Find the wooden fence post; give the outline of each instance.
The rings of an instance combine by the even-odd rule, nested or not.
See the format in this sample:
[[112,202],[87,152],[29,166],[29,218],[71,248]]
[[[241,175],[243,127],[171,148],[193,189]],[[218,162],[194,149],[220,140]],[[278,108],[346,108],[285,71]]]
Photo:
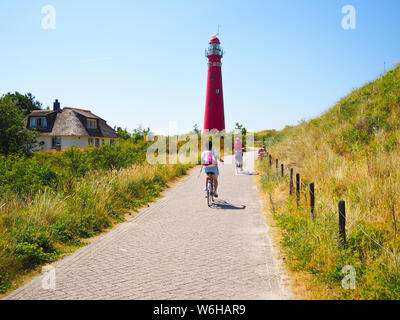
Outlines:
[[296,175],[296,196],[297,204],[299,207],[300,197],[300,175],[298,172]]
[[294,194],[293,193],[293,168],[291,168],[290,171],[290,195]]
[[279,168],[278,170],[279,167],[279,163],[278,165],[279,162],[277,158],[276,161],[276,175],[278,176],[279,172]]
[[309,187],[310,197],[311,216],[312,220],[314,220],[315,201],[315,196],[314,183],[311,183]]
[[346,218],[345,201],[339,201],[339,207],[338,205],[339,215],[339,237],[341,241],[341,243],[344,249],[346,246],[346,229],[345,231],[346,223]]
[[271,169],[272,165],[272,157],[270,153],[269,158],[269,166]]
[[284,164],[281,164],[281,176],[284,177]]

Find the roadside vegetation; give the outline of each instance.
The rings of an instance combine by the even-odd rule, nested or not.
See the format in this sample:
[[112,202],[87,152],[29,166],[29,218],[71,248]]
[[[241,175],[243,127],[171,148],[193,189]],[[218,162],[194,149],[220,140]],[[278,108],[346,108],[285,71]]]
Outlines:
[[[315,298],[350,299],[400,299],[400,214],[400,66],[375,81],[355,90],[320,117],[293,127],[289,127],[282,131],[272,133],[270,139],[266,138],[269,153],[284,163],[286,168],[294,168],[295,173],[300,173],[304,184],[299,207],[294,196],[289,198],[288,171],[285,178],[277,177],[274,169],[268,172],[266,160],[259,162],[259,169],[263,172],[262,181],[264,192],[270,194],[272,213],[283,234],[282,245],[287,257],[287,265],[294,271],[298,271],[312,275],[307,287]],[[343,250],[338,237],[338,212],[337,205],[339,200],[346,200],[347,232],[347,247]],[[348,264],[356,269],[356,289],[344,290],[341,284],[343,277],[342,268]],[[314,222],[310,216],[309,195],[307,187],[310,182],[315,182],[315,191],[316,201]]]
[[[85,244],[85,240],[125,220],[125,215],[136,211],[159,196],[170,181],[185,174],[190,165],[151,165],[146,162],[146,150],[151,144],[144,139],[149,130],[140,128],[131,133],[119,128],[122,138],[115,144],[98,148],[93,147],[83,150],[72,148],[62,152],[39,152],[32,154],[27,146],[34,138],[36,134],[26,130],[23,124],[24,111],[20,110],[18,100],[8,95],[0,98],[0,106],[10,114],[17,116],[11,121],[0,121],[0,268],[0,294],[15,288],[22,275],[28,274],[42,265],[56,261],[66,254]],[[14,140],[7,134],[11,131],[23,137],[19,140]]]

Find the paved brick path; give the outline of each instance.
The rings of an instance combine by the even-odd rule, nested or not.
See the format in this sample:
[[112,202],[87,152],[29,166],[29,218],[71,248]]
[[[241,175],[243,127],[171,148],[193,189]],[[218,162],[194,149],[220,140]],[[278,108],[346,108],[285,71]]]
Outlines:
[[[175,188],[168,192],[164,198],[143,212],[133,220],[120,226],[70,257],[63,260],[56,268],[56,289],[42,289],[43,278],[39,278],[8,296],[9,299],[289,299],[291,295],[287,287],[283,285],[280,269],[280,262],[276,260],[268,235],[253,175],[245,174],[235,175],[234,166],[229,164],[220,165],[220,197],[216,207],[212,209],[208,208],[204,196],[204,172],[199,179],[197,170]],[[252,159],[255,153],[248,153],[245,158],[247,165],[244,170],[252,171]]]

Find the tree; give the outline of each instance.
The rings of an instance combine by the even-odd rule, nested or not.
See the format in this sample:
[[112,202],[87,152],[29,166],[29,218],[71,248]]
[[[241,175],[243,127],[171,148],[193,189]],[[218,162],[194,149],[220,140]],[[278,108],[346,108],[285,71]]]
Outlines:
[[129,140],[131,137],[130,133],[128,132],[126,128],[124,129],[123,129],[120,127],[118,127],[117,130],[118,135],[124,140]]
[[13,154],[22,154],[29,155],[36,144],[36,139],[38,136],[38,132],[28,130],[24,123],[24,112],[15,104],[15,100],[10,97],[2,97],[0,100],[0,154],[8,155]]
[[141,140],[144,140],[144,137],[149,135],[150,133],[150,128],[148,128],[146,129],[141,126],[137,127],[139,128],[133,130],[132,134],[130,134],[126,128],[124,129],[123,129],[120,127],[117,128],[117,132],[123,140],[130,140],[131,142],[136,143]]
[[201,135],[201,131],[196,123],[193,128],[193,131],[192,132],[197,135]]
[[244,136],[246,136],[247,132],[247,130],[243,125],[238,122],[236,122],[235,126],[236,124],[235,130],[239,131]]
[[140,140],[144,140],[144,137],[149,135],[150,133],[150,128],[144,129],[140,124],[138,128],[133,130],[132,136],[132,140],[135,144],[136,143]]
[[1,99],[8,99],[12,100],[14,104],[25,116],[29,114],[34,110],[38,110],[42,109],[42,105],[43,104],[38,101],[36,101],[34,96],[30,93],[23,95],[17,92],[13,93],[8,93],[2,96]]

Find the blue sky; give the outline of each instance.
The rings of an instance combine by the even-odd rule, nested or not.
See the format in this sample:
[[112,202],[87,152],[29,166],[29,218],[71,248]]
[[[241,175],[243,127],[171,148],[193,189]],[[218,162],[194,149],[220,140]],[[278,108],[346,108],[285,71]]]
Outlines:
[[[202,128],[205,104],[207,66],[203,51],[220,23],[220,38],[226,53],[223,59],[223,78],[226,120],[227,128],[232,129],[237,120],[252,130],[279,129],[319,115],[354,88],[374,79],[383,72],[385,61],[388,69],[400,60],[399,23],[400,2],[396,0],[375,1],[367,0],[352,0],[206,1],[128,1],[116,0],[110,1],[9,0],[0,2],[0,94],[10,91],[31,92],[46,106],[50,106],[57,97],[63,106],[87,108],[107,120],[109,124],[133,129],[142,124],[156,131],[168,129],[170,121],[176,121],[180,131],[192,128],[196,122]],[[341,11],[344,5],[353,5],[356,9],[356,30],[344,30],[341,25],[343,15]],[[56,8],[56,30],[42,29],[42,7],[49,4]]]

